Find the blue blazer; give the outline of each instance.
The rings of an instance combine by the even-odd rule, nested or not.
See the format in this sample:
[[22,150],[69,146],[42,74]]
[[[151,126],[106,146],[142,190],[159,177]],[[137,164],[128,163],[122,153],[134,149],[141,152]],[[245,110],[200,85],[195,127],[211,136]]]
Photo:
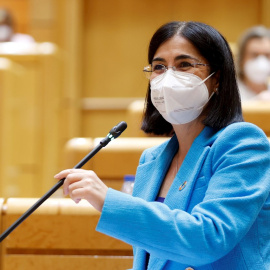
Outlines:
[[146,253],[150,254],[148,269],[155,270],[183,270],[187,269],[206,270],[256,270],[270,270],[270,151],[269,142],[263,132],[255,126],[249,123],[235,123],[217,132],[209,127],[205,127],[193,143],[169,190],[164,203],[155,202],[163,180],[173,158],[178,149],[178,142],[175,136],[161,145],[147,150],[142,154],[136,175],[133,197],[112,189],[108,190],[101,216],[97,226],[97,230],[126,242],[134,246],[134,257],[133,270],[139,270],[146,269]]

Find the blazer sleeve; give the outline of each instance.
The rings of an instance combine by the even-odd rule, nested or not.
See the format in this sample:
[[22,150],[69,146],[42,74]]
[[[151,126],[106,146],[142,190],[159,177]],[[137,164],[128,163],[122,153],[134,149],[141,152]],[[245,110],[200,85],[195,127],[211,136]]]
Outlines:
[[[201,265],[210,263],[217,260],[227,254],[242,238],[248,231],[256,219],[265,201],[269,195],[270,185],[270,155],[269,142],[261,130],[252,125],[245,124],[240,127],[233,124],[225,129],[218,137],[212,146],[209,154],[211,177],[204,199],[192,209],[191,213],[176,209],[170,209],[167,205],[156,202],[147,202],[142,199],[135,197],[110,189],[107,194],[97,230],[135,246],[142,248],[159,258],[176,261],[184,264]],[[143,157],[140,162],[145,162]]]

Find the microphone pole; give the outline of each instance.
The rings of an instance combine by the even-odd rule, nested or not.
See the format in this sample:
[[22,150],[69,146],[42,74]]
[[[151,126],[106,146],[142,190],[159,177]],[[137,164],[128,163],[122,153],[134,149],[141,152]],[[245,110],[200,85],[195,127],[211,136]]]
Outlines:
[[[65,180],[65,178],[64,178],[60,180],[45,194],[31,207],[16,221],[5,231],[0,235],[0,243],[18,226],[30,215],[46,200],[56,191],[62,186]],[[88,161],[98,152],[110,142],[120,136],[123,131],[127,128],[127,126],[126,122],[122,121],[112,128],[106,137],[101,140],[100,143],[75,166],[73,167],[76,169],[80,168]]]

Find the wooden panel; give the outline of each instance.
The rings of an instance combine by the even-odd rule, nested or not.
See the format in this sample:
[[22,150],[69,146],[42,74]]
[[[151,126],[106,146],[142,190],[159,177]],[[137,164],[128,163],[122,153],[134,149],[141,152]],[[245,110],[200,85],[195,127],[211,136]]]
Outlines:
[[49,41],[55,43],[60,48],[61,54],[61,59],[64,63],[61,69],[61,73],[63,86],[63,94],[64,99],[61,105],[63,123],[61,126],[62,130],[65,130],[62,135],[64,138],[65,142],[73,137],[81,136],[79,130],[81,122],[80,113],[80,102],[82,83],[82,70],[83,66],[82,61],[82,53],[83,23],[83,9],[82,0],[31,0],[31,34],[35,37],[37,41],[42,42]]
[[9,51],[11,47],[7,47],[8,44],[1,44],[0,49],[0,56],[8,58],[12,63],[8,70],[2,76],[0,83],[2,83],[1,94],[0,118],[2,129],[0,145],[2,150],[0,154],[1,161],[1,185],[0,196],[32,197],[39,196],[55,183],[53,176],[59,169],[60,150],[62,149],[64,144],[61,140],[63,133],[62,131],[65,124],[61,120],[61,113],[62,91],[59,71],[60,67],[60,63],[57,53],[57,48],[51,44],[45,43],[43,44],[34,44],[26,54],[16,54]]
[[270,19],[269,15],[270,5],[270,0],[261,0],[262,4],[261,5],[261,24],[265,25],[266,27],[270,27]]
[[193,1],[175,1],[173,6],[175,18],[178,20],[193,20],[203,22],[209,24],[214,27],[218,30],[225,36],[228,41],[232,42],[236,42],[238,39],[240,34],[247,28],[257,24],[261,24],[261,8],[262,8],[260,0],[237,0],[239,1],[229,0],[218,1],[212,0],[207,0],[202,2],[199,0]]
[[[83,201],[77,205],[70,199],[48,199],[40,208],[27,219],[15,230],[7,237],[4,244],[9,253],[13,253],[17,249],[33,249],[40,250],[40,253],[49,252],[44,250],[62,250],[63,254],[69,250],[76,250],[86,254],[90,254],[98,250],[130,250],[130,246],[100,233],[95,230],[100,215],[87,201]],[[4,218],[4,230],[12,224],[28,209],[35,203],[36,199],[8,199]]]
[[172,20],[193,20],[205,22],[217,28],[229,41],[234,42],[237,40],[241,32],[252,25],[260,23],[261,2],[252,0],[241,0],[237,1],[229,0],[223,1],[209,0],[203,1],[197,0],[193,1],[163,0],[138,1],[134,0],[128,1],[122,0],[110,1],[85,1],[85,35],[84,60],[85,64],[84,75],[85,80],[83,96],[98,97],[126,97],[135,96],[142,97],[145,95],[147,83],[143,76],[142,71],[143,66],[147,63],[147,48],[149,40],[156,29],[162,24]]
[[[2,260],[3,266],[2,270],[21,269],[44,269],[48,267],[55,269],[73,269],[78,267],[80,269],[123,269],[122,267],[128,268],[132,266],[132,251],[131,247],[123,242],[110,237],[95,231],[95,228],[101,214],[93,208],[87,201],[82,201],[77,205],[70,199],[48,199],[30,216],[22,223],[2,242],[3,254]],[[13,223],[27,210],[35,203],[36,199],[14,199],[8,199],[5,208],[3,218],[3,230],[7,229]]]
[[[7,70],[0,71],[2,73],[0,78],[1,90],[1,95],[0,118],[2,129],[0,140],[1,148],[0,157],[1,161],[0,180],[1,188],[0,192],[1,196],[17,196],[25,192],[25,195],[33,194],[34,188],[32,185],[33,178],[37,169],[35,159],[34,161],[35,137],[35,126],[38,122],[38,114],[33,112],[34,107],[28,105],[37,103],[35,101],[36,97],[33,93],[33,86],[36,82],[30,79],[31,75],[35,74],[36,71],[30,66],[27,75],[22,67],[10,60],[10,64]],[[24,79],[30,80],[27,86]]]
[[132,266],[133,257],[129,256],[90,256],[63,256],[43,255],[45,256],[37,255],[9,255],[5,261],[4,265],[2,270],[37,270],[46,270],[50,269],[59,270],[71,270],[75,269],[86,270],[119,270],[130,269]]
[[136,100],[129,105],[127,109],[127,119],[128,127],[127,134],[128,132],[129,136],[138,137],[143,137],[150,136],[146,134],[141,130],[141,126],[143,117],[144,105],[145,101],[143,100]]
[[[3,227],[2,229],[3,223],[2,225],[3,221],[2,218],[3,214],[3,210],[4,200],[3,198],[0,198],[0,235],[3,231]],[[3,259],[1,258],[3,257],[2,252],[3,254],[2,247],[2,243],[0,243],[0,268],[1,270],[3,269],[2,266]]]
[[101,137],[106,135],[110,129],[118,123],[122,121],[126,121],[128,126],[121,136],[122,137],[136,137],[139,133],[142,137],[143,132],[138,131],[133,128],[136,124],[131,121],[135,120],[126,112],[129,111],[129,107],[139,98],[84,98],[82,101],[82,121],[83,130],[82,137]]
[[[92,138],[86,138],[80,137],[82,138],[73,138],[68,141],[65,145],[64,149],[63,164],[63,168],[72,168],[88,154],[94,147],[94,143]],[[86,165],[88,168],[91,167],[92,160],[90,160],[84,167],[84,169]]]
[[[93,110],[85,111],[85,109],[82,113],[82,129],[81,133],[83,137],[105,137],[108,133],[112,127],[113,127],[117,124],[122,121],[126,121],[126,110],[122,109],[118,109],[120,110]],[[128,127],[127,130],[122,133],[121,137],[126,137],[127,135],[126,131],[128,131]]]
[[[113,141],[97,155],[93,160],[93,169],[101,179],[123,179],[125,174],[131,174],[135,175],[137,167],[139,163],[139,159],[143,151],[148,148],[165,142],[169,138],[163,137],[161,138],[155,137],[139,138],[132,137],[128,138],[119,138]],[[95,138],[94,145],[98,144],[101,138]]]
[[262,129],[268,137],[269,135],[270,137],[270,103],[266,101],[247,101],[243,103],[243,112],[244,120],[248,122],[250,122],[256,125]]
[[[120,191],[123,183],[124,175],[131,174],[135,175],[137,167],[138,166],[140,157],[143,151],[148,148],[162,143],[169,139],[165,137],[148,137],[144,138],[129,137],[127,138],[118,138],[110,143],[104,148],[100,150],[97,155],[92,158],[90,162],[86,163],[83,168],[85,169],[94,170],[97,174],[104,182],[108,186]],[[102,138],[97,138],[93,140],[89,138],[73,138],[66,144],[65,149],[66,154],[65,163],[66,168],[72,168],[74,163],[73,157],[78,157],[75,159],[79,159],[86,155],[90,150],[99,144]]]

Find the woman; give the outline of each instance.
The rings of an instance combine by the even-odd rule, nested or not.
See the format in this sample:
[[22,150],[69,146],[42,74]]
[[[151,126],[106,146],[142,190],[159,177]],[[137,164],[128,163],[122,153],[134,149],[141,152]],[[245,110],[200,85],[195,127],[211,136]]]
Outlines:
[[242,100],[270,100],[270,87],[269,83],[270,75],[270,30],[263,26],[256,26],[247,30],[241,37],[239,42],[238,61],[238,83]]
[[148,58],[150,66],[143,69],[150,79],[146,103],[146,108],[142,128],[145,132],[160,135],[173,134],[171,139],[165,143],[147,150],[142,154],[136,175],[133,197],[106,187],[94,172],[81,170],[66,170],[56,175],[57,180],[66,177],[63,190],[76,202],[84,198],[102,213],[96,230],[134,245],[134,260],[133,269],[178,269],[220,270],[237,269],[270,269],[270,202],[269,193],[270,187],[269,170],[270,160],[269,143],[263,132],[254,125],[243,122],[232,56],[228,45],[224,38],[212,27],[198,22],[171,22],[158,29],[151,39]]
[[9,10],[8,10],[4,8],[0,8],[0,42],[14,42],[27,43],[31,43],[35,42],[34,38],[29,35],[20,33],[15,33],[15,25],[13,17]]

